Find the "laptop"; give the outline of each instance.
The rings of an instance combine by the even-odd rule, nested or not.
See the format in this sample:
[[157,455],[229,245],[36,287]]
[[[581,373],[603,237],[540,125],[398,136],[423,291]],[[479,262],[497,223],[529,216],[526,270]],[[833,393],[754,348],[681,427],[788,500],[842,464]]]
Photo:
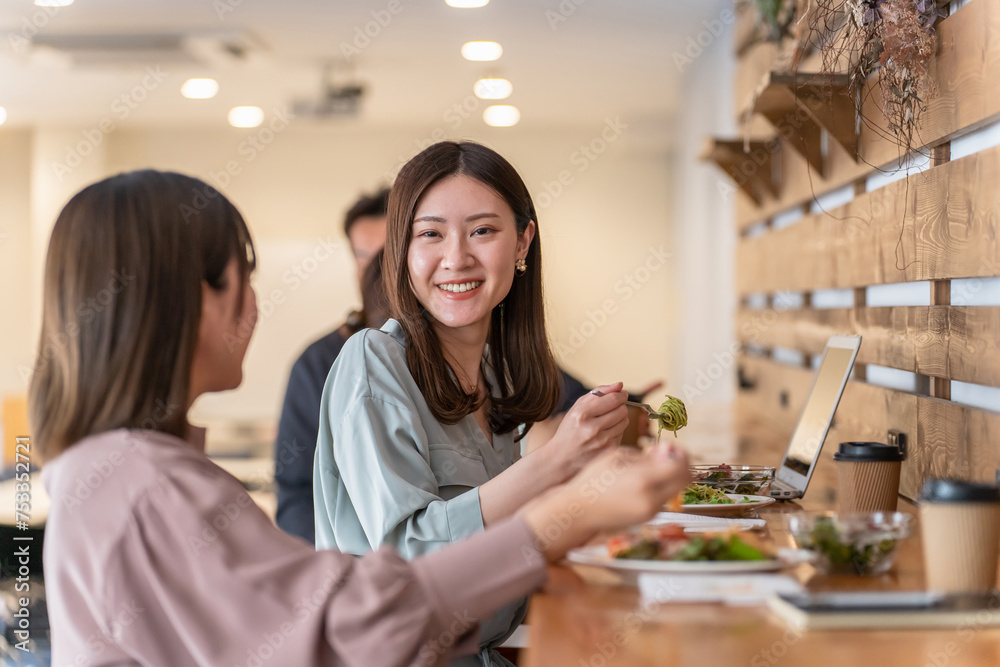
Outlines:
[[769,495],[781,499],[802,498],[817,464],[824,442],[845,387],[849,380],[861,341],[861,336],[832,336],[828,341],[812,385],[776,476],[771,486]]

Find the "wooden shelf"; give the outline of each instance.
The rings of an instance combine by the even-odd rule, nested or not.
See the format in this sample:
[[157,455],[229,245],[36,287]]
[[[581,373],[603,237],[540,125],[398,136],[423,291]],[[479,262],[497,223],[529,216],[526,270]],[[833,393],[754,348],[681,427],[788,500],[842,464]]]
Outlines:
[[773,174],[779,173],[781,142],[776,139],[769,141],[756,141],[730,140],[711,138],[700,157],[702,161],[713,162],[729,175],[739,189],[754,201],[758,206],[762,205],[768,196],[775,198],[780,196],[779,183]]
[[752,111],[765,117],[792,148],[796,150],[819,175],[827,176],[822,144],[823,131],[840,144],[854,161],[858,161],[858,136],[856,107],[851,96],[848,74],[834,75],[775,72],[771,71],[763,84]]

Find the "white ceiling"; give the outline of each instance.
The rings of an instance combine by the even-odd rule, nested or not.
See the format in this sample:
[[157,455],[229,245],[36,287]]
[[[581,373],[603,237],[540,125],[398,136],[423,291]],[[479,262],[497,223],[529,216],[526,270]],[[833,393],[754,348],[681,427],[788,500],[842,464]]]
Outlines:
[[[443,0],[77,0],[72,6],[56,10],[38,8],[29,0],[3,0],[0,11],[0,105],[8,109],[8,127],[94,124],[105,118],[130,124],[223,125],[230,106],[257,105],[269,110],[288,106],[293,99],[318,96],[322,64],[334,60],[343,62],[342,48],[366,27],[376,35],[352,60],[355,76],[368,88],[359,119],[332,121],[384,126],[447,126],[456,113],[468,113],[477,123],[485,104],[470,98],[473,81],[489,72],[511,79],[515,91],[509,102],[521,108],[523,127],[595,123],[615,114],[633,124],[666,125],[679,101],[676,95],[679,74],[673,56],[732,0],[493,0],[486,8],[461,10],[447,7]],[[80,68],[17,47],[36,30],[42,35],[187,32],[193,36],[229,32],[246,35],[260,46],[247,61],[206,65],[161,63],[162,83],[155,83],[124,119],[121,97],[143,82],[145,65]],[[498,40],[505,48],[503,57],[495,63],[469,63],[458,54],[462,42],[476,39]],[[190,101],[179,96],[180,83],[192,75],[218,78],[222,89],[214,100]],[[454,107],[467,101],[473,111],[460,111]],[[380,14],[385,26],[374,23],[373,12]]]

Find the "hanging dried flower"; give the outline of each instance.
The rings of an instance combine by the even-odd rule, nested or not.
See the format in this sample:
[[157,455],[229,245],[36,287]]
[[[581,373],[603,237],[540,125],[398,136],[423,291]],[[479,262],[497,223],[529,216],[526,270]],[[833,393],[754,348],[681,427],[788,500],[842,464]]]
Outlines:
[[[924,105],[938,92],[935,83],[929,75],[929,64],[936,51],[935,24],[939,14],[937,0],[811,0],[810,22],[821,29],[838,24],[837,16],[847,16],[847,23],[837,37],[812,34],[810,39],[819,44],[825,73],[842,73],[846,62],[853,89],[858,92],[873,77],[879,87],[882,100],[882,110],[899,145],[908,153],[914,148],[914,136]],[[859,94],[857,110],[861,113],[861,99]]]

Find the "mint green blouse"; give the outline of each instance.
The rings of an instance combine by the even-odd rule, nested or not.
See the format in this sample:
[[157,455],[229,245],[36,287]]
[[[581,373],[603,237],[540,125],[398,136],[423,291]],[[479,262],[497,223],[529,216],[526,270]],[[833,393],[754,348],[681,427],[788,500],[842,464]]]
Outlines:
[[[407,366],[403,328],[391,318],[380,330],[366,329],[350,338],[341,351],[327,379],[322,398],[314,471],[314,489],[317,548],[362,555],[389,543],[407,560],[431,552],[484,530],[478,487],[507,469],[520,456],[513,432],[494,436],[492,446],[471,414],[452,426],[440,423],[432,414]],[[498,646],[524,618],[524,600],[504,608],[481,626],[480,638],[482,646]],[[455,664],[485,665],[486,651],[478,658],[472,657]],[[491,659],[497,664],[507,664],[494,653]]]

